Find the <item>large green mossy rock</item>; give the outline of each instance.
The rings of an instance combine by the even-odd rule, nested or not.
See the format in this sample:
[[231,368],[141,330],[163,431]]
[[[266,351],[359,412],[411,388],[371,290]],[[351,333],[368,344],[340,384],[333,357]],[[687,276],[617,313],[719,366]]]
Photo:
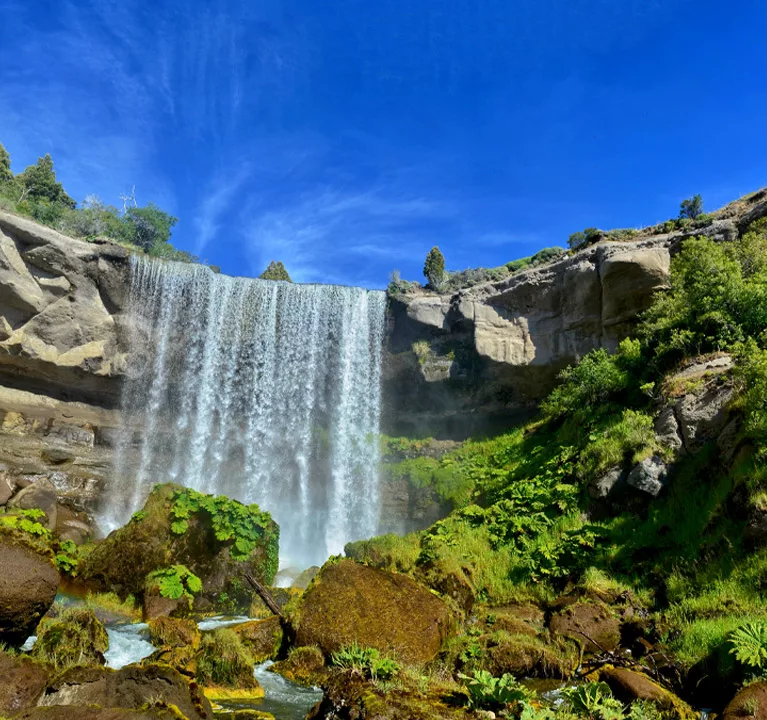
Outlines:
[[105,628],[92,611],[84,607],[67,608],[56,617],[43,619],[37,630],[37,638],[31,654],[41,660],[49,662],[57,668],[63,668],[79,665],[103,665],[105,661],[104,656],[109,647],[109,641]]
[[52,605],[58,589],[60,577],[50,552],[32,541],[27,541],[20,533],[16,533],[4,528],[0,528],[0,642],[13,647],[21,646],[29,636],[33,634],[39,621]]
[[131,710],[118,708],[80,707],[74,714],[71,706],[52,706],[35,708],[14,716],[14,720],[179,720],[179,713],[174,707],[166,708],[155,706],[140,710]]
[[273,660],[277,658],[283,641],[283,630],[279,616],[273,616],[263,620],[254,620],[232,627],[233,632],[239,637],[242,643],[248,650],[256,663],[261,663],[267,660]]
[[[183,565],[202,580],[203,591],[194,601],[199,610],[213,609],[224,598],[238,609],[247,609],[253,594],[245,578],[248,573],[264,584],[270,584],[277,570],[279,529],[269,515],[254,505],[248,506],[223,498],[214,498],[189,491],[177,485],[168,484],[154,487],[142,510],[126,525],[112,533],[87,556],[79,570],[79,577],[85,582],[101,590],[117,592],[122,598],[128,595],[143,596],[146,576],[151,572],[175,565]],[[226,510],[228,519],[254,540],[249,544],[240,537],[222,531],[221,517],[203,508],[187,510],[205,502],[206,497],[212,508],[217,500]],[[243,546],[248,549],[248,555],[240,559]]]
[[362,565],[348,559],[330,561],[324,566],[297,605],[297,609],[291,618],[298,646],[317,645],[327,657],[343,647],[354,643],[392,653],[404,662],[423,663],[433,659],[453,627],[453,618],[445,603],[426,588],[404,575],[389,572]]

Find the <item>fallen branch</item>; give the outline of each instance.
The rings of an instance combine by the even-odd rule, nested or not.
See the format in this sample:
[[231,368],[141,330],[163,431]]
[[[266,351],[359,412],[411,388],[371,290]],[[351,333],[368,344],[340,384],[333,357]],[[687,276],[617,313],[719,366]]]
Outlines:
[[284,621],[284,619],[282,612],[270,592],[264,586],[248,573],[244,573],[244,577],[254,589],[270,611]]

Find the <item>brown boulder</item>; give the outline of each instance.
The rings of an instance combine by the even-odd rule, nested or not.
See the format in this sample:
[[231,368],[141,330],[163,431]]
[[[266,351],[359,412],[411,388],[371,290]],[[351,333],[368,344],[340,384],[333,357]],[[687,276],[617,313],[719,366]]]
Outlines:
[[16,716],[14,720],[72,720],[74,715],[79,720],[178,720],[179,715],[171,708],[156,707],[144,710],[133,710],[114,708],[79,707],[74,714],[71,706],[52,706],[35,708]]
[[329,673],[325,666],[325,657],[319,648],[312,646],[305,646],[292,648],[287,659],[277,662],[270,666],[270,671],[274,672],[297,684],[304,686],[321,686],[327,678]]
[[767,720],[767,681],[761,681],[747,686],[737,693],[730,703],[726,707],[722,716],[722,720],[742,720],[745,718],[751,718],[754,720]]
[[328,656],[343,647],[354,643],[392,653],[405,662],[422,663],[433,659],[451,630],[453,623],[449,610],[443,601],[407,576],[368,567],[347,559],[326,563],[300,602],[292,622],[296,632],[296,646],[316,645]]
[[564,609],[550,620],[549,627],[552,633],[569,637],[579,642],[583,647],[585,652],[595,653],[603,651],[612,652],[618,647],[620,640],[620,625],[618,620],[613,616],[608,607],[600,603],[589,603],[579,602]]
[[165,706],[175,705],[181,713],[190,720],[212,720],[213,712],[210,704],[196,684],[190,683],[173,668],[161,666],[129,666],[116,671],[104,668],[74,668],[65,672],[49,685],[39,702],[40,706],[70,706],[70,717],[74,714],[71,707],[77,707],[76,717],[81,717],[81,708],[95,705],[104,708],[121,708],[127,710],[141,710],[150,699]]
[[663,712],[684,720],[694,720],[699,715],[679,698],[656,683],[644,674],[625,668],[615,668],[607,666],[600,671],[600,679],[608,685],[617,699],[625,703],[629,703],[639,700],[652,702]]
[[44,552],[12,533],[3,531],[0,535],[0,642],[16,647],[21,646],[34,631],[39,621],[53,604],[58,588],[60,578],[49,553]]
[[4,652],[0,652],[0,712],[0,716],[13,715],[28,708],[34,707],[45,689],[48,679],[48,670],[43,666],[27,658],[17,657]]
[[46,525],[49,530],[54,530],[56,527],[58,506],[56,489],[47,478],[41,477],[37,481],[20,491],[8,501],[8,508],[28,509],[38,509],[44,512],[47,520]]

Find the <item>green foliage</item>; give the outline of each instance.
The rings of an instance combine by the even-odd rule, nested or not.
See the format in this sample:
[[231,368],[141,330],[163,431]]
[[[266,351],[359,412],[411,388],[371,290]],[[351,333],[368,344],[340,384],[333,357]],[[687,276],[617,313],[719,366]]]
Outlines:
[[47,527],[39,521],[47,516],[42,510],[36,509],[13,509],[11,510],[4,510],[0,515],[0,526],[11,530],[15,530],[29,536],[45,541],[50,541],[51,534]]
[[292,282],[292,281],[284,265],[281,261],[271,261],[268,266],[259,277],[260,279],[278,281]]
[[559,376],[561,383],[546,399],[541,406],[543,413],[550,418],[559,418],[568,415],[575,417],[587,417],[595,408],[627,391],[631,386],[642,363],[641,345],[638,340],[626,339],[620,344],[616,353],[612,355],[602,348],[593,351],[587,355],[577,364],[566,368]]
[[591,227],[584,230],[576,232],[570,235],[568,239],[568,246],[573,250],[578,250],[586,247],[598,241],[603,236],[603,232],[596,228]]
[[734,655],[739,662],[760,674],[767,670],[767,622],[752,622],[740,626],[729,635],[729,641],[732,646],[730,653]]
[[235,688],[251,688],[256,686],[253,677],[254,658],[237,633],[229,628],[221,628],[209,633],[205,633],[202,638],[201,651],[197,659],[197,680],[205,685]]
[[190,516],[197,514],[207,515],[211,521],[216,539],[220,542],[229,544],[231,557],[238,561],[247,560],[259,544],[265,543],[267,550],[267,556],[264,571],[264,578],[267,583],[271,582],[278,569],[278,556],[279,528],[273,522],[269,513],[252,504],[247,506],[224,496],[206,495],[190,489],[175,491],[171,513],[172,522],[171,527],[172,532],[181,536],[188,530]]
[[352,669],[375,681],[388,681],[401,671],[401,666],[394,660],[381,654],[378,649],[362,647],[355,643],[344,647],[331,655],[331,664],[342,669]]
[[0,183],[10,182],[13,178],[13,174],[11,170],[11,160],[10,155],[4,146],[0,142]]
[[79,550],[76,544],[70,540],[56,543],[54,559],[56,565],[60,572],[66,575],[73,577],[76,573],[79,561]]
[[572,711],[578,715],[597,720],[621,720],[624,715],[622,704],[613,698],[612,693],[608,685],[603,682],[592,682],[563,690],[562,694]]
[[127,209],[124,219],[128,229],[128,238],[131,243],[148,252],[154,248],[168,242],[170,238],[173,226],[177,223],[178,219],[170,215],[151,202],[145,207],[131,207]]
[[465,685],[469,700],[467,705],[472,709],[502,710],[515,703],[522,703],[532,698],[532,693],[523,686],[511,675],[507,673],[499,677],[493,677],[491,673],[485,670],[475,670],[472,676],[459,674],[460,678],[465,681]]
[[652,353],[666,366],[686,356],[734,348],[748,337],[760,338],[767,324],[767,263],[764,252],[767,241],[767,232],[762,224],[757,224],[736,243],[718,243],[706,238],[691,238],[685,241],[682,251],[671,262],[671,292],[659,295],[645,317],[640,330],[641,336]]
[[683,200],[680,204],[679,218],[687,218],[693,221],[703,213],[703,201],[700,194],[696,194],[690,198]]
[[184,565],[175,565],[153,571],[147,577],[147,584],[148,588],[156,589],[162,597],[174,600],[183,599],[191,601],[195,595],[199,594],[203,588],[201,580]]
[[441,289],[445,274],[445,262],[444,257],[438,247],[434,246],[427,255],[424,266],[423,273],[427,280],[430,287],[436,290]]
[[73,607],[62,610],[55,618],[44,619],[38,627],[37,638],[32,652],[33,656],[50,664],[59,669],[68,667],[99,664],[103,664],[103,654],[108,650],[109,642],[105,628],[90,609],[81,607]]
[[51,155],[47,154],[43,157],[39,158],[36,164],[28,167],[18,176],[18,180],[23,190],[23,197],[31,201],[46,202],[54,206],[58,205],[64,208],[76,208],[76,202],[66,194],[63,187],[56,179],[53,161]]

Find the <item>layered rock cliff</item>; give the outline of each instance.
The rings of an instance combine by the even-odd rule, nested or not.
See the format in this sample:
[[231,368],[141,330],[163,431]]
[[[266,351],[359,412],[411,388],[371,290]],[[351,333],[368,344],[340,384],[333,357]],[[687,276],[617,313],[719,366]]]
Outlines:
[[505,427],[531,413],[538,401],[547,395],[561,370],[597,347],[612,349],[632,331],[641,312],[650,305],[654,293],[669,286],[670,259],[689,236],[705,235],[719,241],[734,240],[751,222],[767,214],[767,192],[762,191],[724,208],[707,227],[655,235],[641,234],[631,242],[603,242],[548,264],[507,278],[445,295],[419,289],[390,298],[390,319],[385,370],[385,428],[390,434],[460,438]]

